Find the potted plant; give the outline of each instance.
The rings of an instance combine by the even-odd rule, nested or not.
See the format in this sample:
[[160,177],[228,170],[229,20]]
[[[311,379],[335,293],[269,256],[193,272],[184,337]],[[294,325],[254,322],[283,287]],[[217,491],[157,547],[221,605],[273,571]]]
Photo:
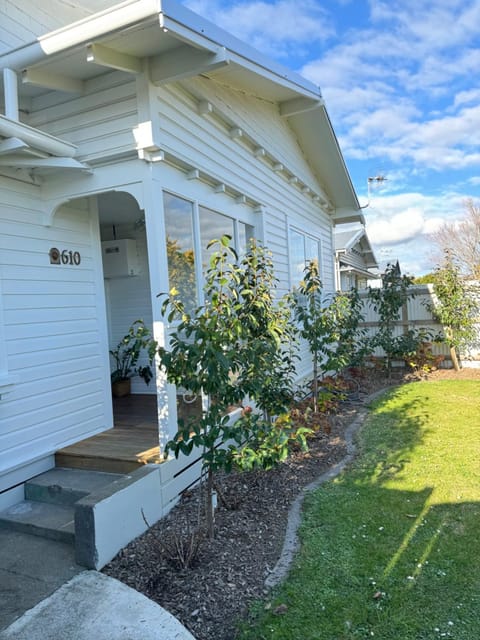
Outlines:
[[[131,377],[136,376],[141,377],[147,385],[153,377],[152,365],[157,349],[157,342],[151,337],[151,333],[142,320],[136,320],[129,329],[127,334],[121,339],[115,349],[109,350],[115,364],[111,374],[112,394],[116,397],[121,397],[129,394],[131,387]],[[138,365],[138,360],[143,353],[146,353],[148,357],[148,364],[141,366]]]

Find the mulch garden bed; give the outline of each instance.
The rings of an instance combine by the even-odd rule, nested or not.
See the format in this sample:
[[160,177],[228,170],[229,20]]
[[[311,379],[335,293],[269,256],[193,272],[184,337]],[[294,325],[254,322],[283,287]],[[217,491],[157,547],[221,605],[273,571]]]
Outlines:
[[[236,626],[252,602],[269,594],[264,582],[276,563],[282,550],[289,509],[301,489],[346,456],[345,430],[351,424],[368,395],[381,388],[411,380],[411,377],[387,380],[382,376],[372,371],[359,380],[358,388],[342,402],[337,413],[329,418],[329,429],[319,431],[309,442],[309,452],[294,451],[288,460],[274,470],[222,475],[218,480],[228,509],[220,501],[215,518],[216,536],[214,540],[199,537],[199,521],[203,521],[201,488],[185,493],[169,515],[123,549],[102,571],[149,597],[177,617],[198,640],[233,640]],[[441,369],[428,376],[434,378],[463,377],[480,379],[480,369],[463,369],[459,374]],[[193,565],[183,569],[180,562],[193,557]]]

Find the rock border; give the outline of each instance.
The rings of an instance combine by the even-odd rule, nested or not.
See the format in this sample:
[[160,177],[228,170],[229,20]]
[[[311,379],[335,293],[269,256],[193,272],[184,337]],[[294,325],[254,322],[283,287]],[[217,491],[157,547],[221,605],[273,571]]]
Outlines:
[[[306,494],[316,489],[324,483],[338,476],[353,459],[356,452],[354,438],[364,422],[369,413],[369,409],[362,407],[355,418],[345,431],[345,436],[347,455],[339,462],[302,489],[289,510],[284,543],[280,556],[275,566],[264,582],[265,586],[270,589],[275,587],[286,578],[299,547],[298,530],[301,523],[301,510]],[[392,387],[388,387],[380,390],[368,396],[364,401],[364,405],[368,405]]]

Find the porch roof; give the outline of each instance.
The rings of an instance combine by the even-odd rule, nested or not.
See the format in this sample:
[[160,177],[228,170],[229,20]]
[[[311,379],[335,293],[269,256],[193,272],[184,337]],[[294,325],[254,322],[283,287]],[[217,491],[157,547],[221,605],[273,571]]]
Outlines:
[[248,45],[173,0],[128,0],[39,37],[36,41],[0,56],[0,67],[21,74],[22,83],[18,90],[21,102],[51,90],[82,94],[85,82],[114,69],[133,74],[148,72],[153,83],[159,85],[198,75],[210,77],[278,105],[280,115],[288,120],[309,162],[333,204],[338,215],[362,218],[359,204],[319,88],[294,72],[270,60]]

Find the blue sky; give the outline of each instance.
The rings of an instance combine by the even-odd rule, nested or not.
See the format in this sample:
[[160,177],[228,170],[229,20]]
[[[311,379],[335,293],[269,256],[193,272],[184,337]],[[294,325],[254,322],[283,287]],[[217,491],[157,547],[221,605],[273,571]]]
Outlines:
[[367,231],[381,266],[398,259],[403,272],[418,275],[431,271],[437,259],[429,236],[444,220],[453,221],[463,217],[465,198],[480,198],[480,0],[238,0],[187,0],[186,5],[284,65],[300,73],[320,87],[361,205],[367,203],[369,177],[385,176],[385,182],[371,182],[370,204],[364,211],[367,222]]

